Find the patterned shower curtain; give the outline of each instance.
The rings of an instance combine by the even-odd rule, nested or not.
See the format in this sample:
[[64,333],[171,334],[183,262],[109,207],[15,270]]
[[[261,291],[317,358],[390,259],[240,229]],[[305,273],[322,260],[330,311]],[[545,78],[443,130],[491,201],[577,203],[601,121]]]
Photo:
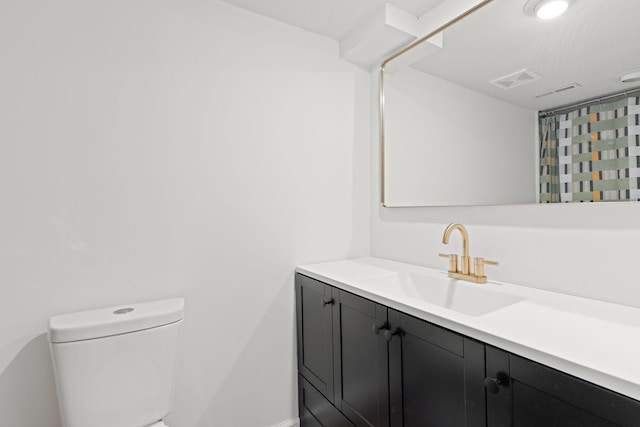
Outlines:
[[558,154],[557,121],[558,116],[541,117],[539,122],[540,138],[540,202],[545,203],[560,202],[560,197],[559,172],[558,165],[559,161]]
[[541,118],[539,123],[540,133],[540,202],[579,202],[629,200],[640,201],[640,97],[630,97],[614,102],[592,105],[562,114]]

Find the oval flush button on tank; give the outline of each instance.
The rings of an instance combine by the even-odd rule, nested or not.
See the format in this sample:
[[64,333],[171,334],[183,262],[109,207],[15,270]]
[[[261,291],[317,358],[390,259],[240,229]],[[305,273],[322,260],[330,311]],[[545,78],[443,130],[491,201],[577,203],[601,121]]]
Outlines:
[[134,311],[134,308],[129,307],[127,308],[122,308],[114,311],[113,314],[119,315],[122,314],[130,313],[130,312]]

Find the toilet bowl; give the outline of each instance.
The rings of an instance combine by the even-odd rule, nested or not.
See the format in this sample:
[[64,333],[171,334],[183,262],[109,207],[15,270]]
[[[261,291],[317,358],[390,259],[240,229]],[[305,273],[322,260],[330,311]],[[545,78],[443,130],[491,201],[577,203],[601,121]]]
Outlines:
[[49,339],[62,422],[65,427],[170,427],[162,421],[170,412],[173,402],[177,358],[184,313],[184,300],[180,298],[169,299],[54,316],[49,321]]

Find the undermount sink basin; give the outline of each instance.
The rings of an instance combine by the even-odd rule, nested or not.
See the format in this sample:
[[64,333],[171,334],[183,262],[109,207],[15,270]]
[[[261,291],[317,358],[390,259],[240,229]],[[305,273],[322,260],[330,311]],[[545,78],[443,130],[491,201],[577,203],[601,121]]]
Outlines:
[[369,284],[390,291],[399,291],[405,296],[469,315],[478,316],[503,308],[523,300],[523,298],[491,289],[485,284],[477,284],[449,278],[444,274],[427,275],[410,272],[404,272],[369,280]]

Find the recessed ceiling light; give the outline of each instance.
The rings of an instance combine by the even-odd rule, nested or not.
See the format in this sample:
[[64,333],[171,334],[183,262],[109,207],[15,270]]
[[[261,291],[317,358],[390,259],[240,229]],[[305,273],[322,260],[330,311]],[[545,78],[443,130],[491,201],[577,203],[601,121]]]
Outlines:
[[535,11],[538,18],[543,19],[551,19],[559,16],[567,10],[568,6],[568,1],[564,0],[543,0],[535,6]]
[[554,18],[565,12],[569,5],[569,0],[528,0],[523,9],[525,14],[530,16],[534,15],[541,19],[545,20]]

